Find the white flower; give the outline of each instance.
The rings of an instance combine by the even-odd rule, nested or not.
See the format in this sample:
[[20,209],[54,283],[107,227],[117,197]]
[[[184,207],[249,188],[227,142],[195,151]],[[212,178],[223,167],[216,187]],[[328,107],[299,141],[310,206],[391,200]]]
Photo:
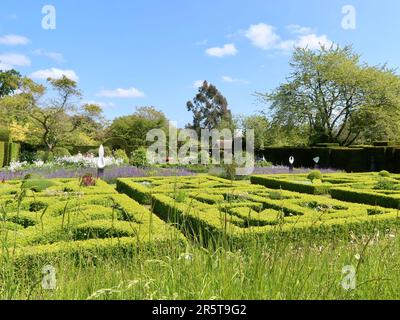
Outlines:
[[355,257],[355,259],[359,261],[361,259],[361,255],[360,254],[356,254]]
[[[87,168],[97,168],[98,160],[99,158],[94,156],[93,154],[88,154],[90,155],[84,156],[79,153],[78,155],[61,157],[55,159],[55,162],[60,165],[80,165]],[[106,157],[104,158],[105,164],[105,166],[112,166],[114,165],[119,166],[123,164],[123,159],[117,159],[113,157]]]
[[11,172],[14,172],[19,170],[25,167],[28,164],[25,160],[24,162],[12,161],[10,164],[9,168]]

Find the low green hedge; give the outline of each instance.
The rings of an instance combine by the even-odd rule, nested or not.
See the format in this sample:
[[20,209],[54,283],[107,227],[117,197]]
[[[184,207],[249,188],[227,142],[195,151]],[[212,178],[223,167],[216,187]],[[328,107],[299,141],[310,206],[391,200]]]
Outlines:
[[388,195],[376,192],[369,190],[360,190],[349,188],[332,188],[330,191],[331,196],[336,199],[352,202],[380,206],[388,208],[393,208],[400,209],[400,194],[394,195]]
[[44,196],[71,195],[82,195],[105,194],[117,194],[116,190],[101,179],[96,179],[96,186],[81,186],[79,179],[28,179],[24,181],[16,180],[8,181],[0,184],[0,196],[10,196],[15,195],[21,191],[21,186],[27,190],[26,196]]
[[282,189],[292,191],[317,195],[327,194],[331,185],[319,184],[307,184],[296,182],[281,180],[273,177],[267,176],[251,176],[250,180],[252,184],[257,184],[262,185],[269,188],[276,189]]
[[8,251],[14,253],[11,258],[17,264],[25,265],[35,261],[46,261],[67,256],[81,257],[114,255],[118,252],[129,254],[144,250],[155,250],[167,247],[184,249],[187,241],[178,230],[164,222],[146,208],[127,196],[118,194],[111,188],[112,192],[108,193],[103,190],[95,194],[58,194],[50,197],[40,194],[33,197],[26,196],[19,202],[11,196],[0,196],[0,203],[4,213],[0,218],[0,236],[9,239],[3,245],[13,250]]
[[[317,238],[331,236],[349,237],[350,232],[361,233],[372,231],[376,228],[387,231],[388,228],[398,228],[400,220],[396,210],[382,208],[336,200],[321,196],[267,188],[260,186],[247,185],[242,183],[235,188],[214,187],[205,189],[197,192],[188,188],[186,196],[177,197],[169,192],[161,192],[149,193],[145,189],[142,193],[151,198],[153,211],[162,219],[179,227],[187,236],[192,237],[204,244],[214,244],[218,246],[223,244],[240,245],[252,240],[268,240],[277,236],[285,236],[293,239],[307,237]],[[125,184],[126,190],[137,188],[136,183]],[[127,193],[137,197],[137,190],[132,190]],[[341,176],[336,178],[342,182],[347,181]],[[163,185],[159,178],[155,184]]]

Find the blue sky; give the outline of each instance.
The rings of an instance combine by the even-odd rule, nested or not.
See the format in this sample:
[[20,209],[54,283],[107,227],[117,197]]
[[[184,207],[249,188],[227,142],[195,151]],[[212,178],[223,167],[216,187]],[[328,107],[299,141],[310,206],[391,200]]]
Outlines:
[[[24,0],[2,0],[0,15],[0,67],[4,69],[14,67],[23,74],[32,76],[38,81],[49,75],[66,74],[77,78],[79,86],[84,93],[84,101],[101,103],[108,119],[134,112],[135,106],[152,105],[165,112],[168,117],[182,126],[191,120],[191,116],[186,110],[186,102],[196,94],[195,82],[207,80],[215,84],[227,98],[234,114],[249,114],[262,108],[254,97],[254,91],[265,92],[277,87],[288,74],[291,49],[294,45],[312,47],[320,43],[353,44],[356,51],[362,54],[364,60],[372,64],[387,63],[396,69],[400,65],[400,40],[398,34],[400,27],[400,0],[350,0],[346,1],[332,0],[249,0],[245,1],[225,0],[190,1],[186,0],[130,0],[101,1],[89,0],[48,1]],[[53,5],[56,10],[56,30],[46,30],[42,29],[42,8],[46,5]],[[342,27],[343,14],[342,7],[350,4],[356,9],[356,29],[347,30]]]

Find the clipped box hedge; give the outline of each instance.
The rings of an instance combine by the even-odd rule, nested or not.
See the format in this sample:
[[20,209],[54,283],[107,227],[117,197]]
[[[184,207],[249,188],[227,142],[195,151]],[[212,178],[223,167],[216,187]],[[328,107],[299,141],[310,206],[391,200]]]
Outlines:
[[14,196],[20,192],[21,192],[22,188],[26,189],[26,195],[29,197],[34,197],[38,196],[43,197],[48,196],[48,197],[60,195],[82,195],[105,194],[117,194],[116,190],[101,179],[96,179],[96,186],[81,186],[78,179],[62,179],[32,179],[24,181],[18,180],[11,180],[4,183],[0,183],[0,196]]
[[382,193],[372,190],[360,190],[349,188],[332,188],[330,191],[331,196],[336,199],[344,201],[380,206],[388,208],[393,208],[400,209],[400,193],[386,194]]
[[316,157],[320,158],[318,166],[322,168],[332,168],[342,170],[349,172],[361,172],[387,170],[393,172],[400,173],[400,146],[385,142],[378,143],[374,146],[354,146],[347,148],[329,144],[321,144],[311,148],[309,147],[300,148],[288,147],[276,147],[266,148],[258,152],[258,156],[263,156],[266,160],[271,162],[276,165],[289,165],[289,157],[292,156],[295,158],[295,167],[302,167],[311,168],[315,166],[313,159]]
[[[216,185],[198,190],[190,188],[177,189],[174,194],[170,192],[170,179],[155,178],[154,183],[158,192],[151,192],[150,179],[146,179],[146,185],[138,183],[137,179],[119,179],[120,189],[136,199],[145,199],[147,203],[151,203],[154,212],[164,220],[179,226],[185,234],[208,244],[213,243],[220,245],[222,241],[234,244],[243,244],[253,239],[266,240],[283,235],[296,238],[305,237],[323,237],[332,236],[349,237],[350,232],[359,233],[369,232],[376,228],[386,230],[399,226],[398,214],[396,210],[346,202],[315,195],[311,195],[250,185],[243,183],[234,183],[230,188],[220,182],[222,187]],[[176,184],[188,187],[187,178],[177,178]],[[213,182],[213,177],[202,177],[197,183],[206,183],[205,179]],[[163,185],[165,192],[161,191]]]
[[117,194],[113,188],[105,190],[105,185],[101,184],[78,194],[74,193],[63,193],[50,196],[38,192],[34,197],[26,196],[19,202],[12,196],[4,195],[0,197],[0,204],[5,211],[0,220],[1,227],[0,232],[2,237],[7,235],[7,247],[12,248],[15,253],[12,257],[15,264],[28,265],[32,262],[53,260],[68,257],[84,258],[112,255],[118,259],[118,255],[131,255],[138,251],[154,250],[185,246],[186,240],[178,230],[164,222],[146,208],[125,195]]

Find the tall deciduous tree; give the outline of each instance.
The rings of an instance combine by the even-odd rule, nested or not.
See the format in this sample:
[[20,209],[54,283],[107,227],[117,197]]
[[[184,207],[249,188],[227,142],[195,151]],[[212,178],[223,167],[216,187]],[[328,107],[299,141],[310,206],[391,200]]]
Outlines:
[[36,101],[31,110],[30,116],[34,121],[37,126],[40,133],[40,139],[42,143],[47,149],[48,151],[52,151],[56,147],[60,145],[66,137],[77,129],[80,124],[80,118],[71,117],[71,115],[78,111],[74,100],[80,97],[81,93],[77,88],[77,83],[74,81],[64,76],[59,79],[48,79],[48,82],[54,93],[51,98],[47,99],[42,106],[39,106],[40,101]]
[[168,128],[168,121],[164,113],[152,107],[139,107],[134,114],[117,118],[114,120],[109,129],[108,136],[110,138],[114,138],[123,140],[127,146],[137,149],[137,148],[147,146],[146,140],[146,136],[149,131],[153,129],[161,129],[167,132]]
[[259,95],[269,103],[274,121],[283,125],[295,127],[307,126],[309,131],[310,143],[323,142],[338,142],[342,145],[350,145],[359,139],[370,140],[378,138],[391,138],[399,132],[398,123],[400,116],[400,80],[393,70],[389,69],[385,66],[371,66],[360,63],[360,56],[352,51],[351,47],[333,47],[327,48],[323,47],[316,51],[299,48],[295,50],[291,64],[292,71],[286,82],[271,93]]
[[193,123],[187,127],[196,130],[199,134],[202,129],[219,129],[221,125],[230,126],[232,122],[232,116],[230,111],[228,108],[228,104],[227,100],[214,85],[210,84],[205,80],[203,84],[199,89],[197,94],[193,100],[187,102],[187,110],[193,113]]

